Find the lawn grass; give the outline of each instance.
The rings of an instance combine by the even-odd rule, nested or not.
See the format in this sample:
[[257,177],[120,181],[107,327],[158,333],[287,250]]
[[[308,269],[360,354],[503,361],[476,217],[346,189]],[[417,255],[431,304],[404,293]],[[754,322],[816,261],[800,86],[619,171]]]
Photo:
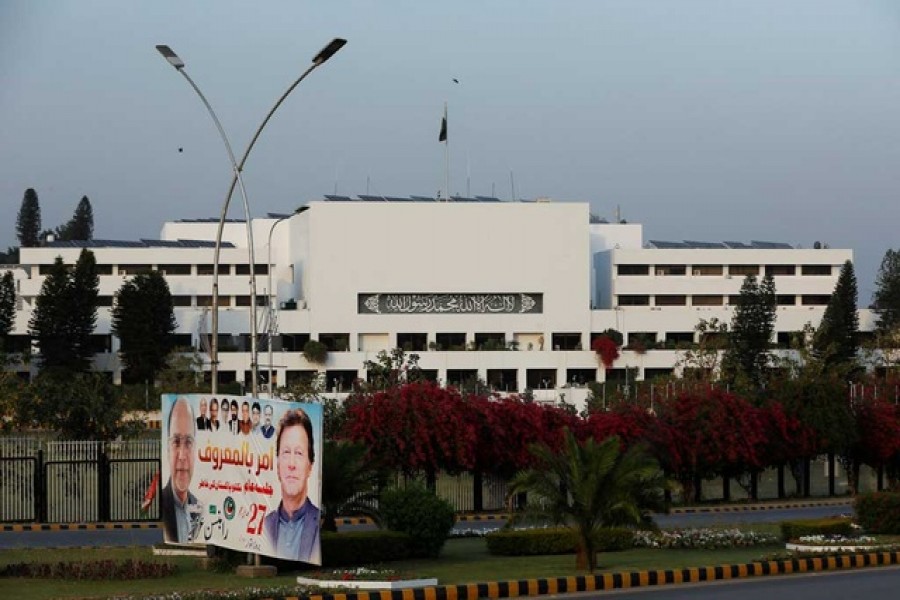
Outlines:
[[[130,559],[175,563],[179,569],[177,574],[168,578],[127,581],[57,581],[44,579],[0,578],[0,590],[15,590],[15,597],[24,600],[54,598],[102,598],[127,595],[136,596],[205,589],[216,590],[294,585],[301,571],[283,572],[273,579],[251,580],[238,577],[231,571],[217,572],[202,569],[199,559],[187,557],[155,557],[147,547],[127,548],[2,550],[0,554],[0,566],[20,562],[92,561],[105,559],[122,560]],[[440,559],[397,561],[383,566],[409,577],[437,577],[440,584],[450,584],[567,576],[585,574],[576,570],[574,555],[505,557],[490,555],[482,538],[448,540]],[[678,568],[751,562],[784,546],[744,548],[725,550],[676,550],[642,549],[600,554],[598,572]]]

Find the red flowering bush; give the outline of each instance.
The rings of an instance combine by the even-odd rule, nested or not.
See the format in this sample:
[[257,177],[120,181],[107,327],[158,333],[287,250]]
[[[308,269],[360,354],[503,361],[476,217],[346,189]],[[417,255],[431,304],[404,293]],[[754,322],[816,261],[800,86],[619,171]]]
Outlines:
[[592,349],[597,355],[606,369],[609,369],[619,357],[619,350],[618,346],[614,340],[608,336],[603,335],[596,338],[592,343]]

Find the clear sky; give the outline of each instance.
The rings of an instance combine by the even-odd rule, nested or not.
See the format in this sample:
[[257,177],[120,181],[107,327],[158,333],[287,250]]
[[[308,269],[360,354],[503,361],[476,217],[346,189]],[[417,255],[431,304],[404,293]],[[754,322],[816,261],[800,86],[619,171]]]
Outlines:
[[[96,238],[156,238],[164,220],[218,216],[230,178],[229,161],[212,122],[187,82],[156,53],[155,44],[170,44],[214,106],[239,156],[271,104],[331,37],[347,37],[349,45],[302,83],[273,119],[247,164],[245,178],[253,215],[286,211],[325,194],[434,195],[444,184],[444,146],[437,141],[444,101],[448,101],[452,193],[511,197],[511,173],[517,197],[589,202],[596,214],[612,220],[619,205],[623,219],[644,224],[645,239],[781,241],[810,248],[816,240],[855,251],[862,306],[870,302],[875,274],[885,250],[900,247],[900,3],[895,0],[786,0],[380,1],[0,0],[0,194],[9,218],[0,230],[0,247],[15,245],[15,217],[26,187],[38,190],[45,229],[68,221],[83,194],[92,199]],[[230,217],[242,217],[240,201],[234,201]]]

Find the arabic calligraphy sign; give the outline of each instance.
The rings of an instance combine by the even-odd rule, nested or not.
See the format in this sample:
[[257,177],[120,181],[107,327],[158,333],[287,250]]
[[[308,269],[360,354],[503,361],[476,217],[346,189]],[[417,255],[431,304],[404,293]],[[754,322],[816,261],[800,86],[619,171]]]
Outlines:
[[359,293],[358,298],[358,314],[538,314],[542,313],[543,294],[539,293]]
[[163,394],[162,399],[162,434],[163,456],[161,474],[163,485],[160,501],[165,541],[171,543],[209,544],[282,558],[321,564],[319,532],[321,489],[322,418],[321,405],[236,396],[199,394]]

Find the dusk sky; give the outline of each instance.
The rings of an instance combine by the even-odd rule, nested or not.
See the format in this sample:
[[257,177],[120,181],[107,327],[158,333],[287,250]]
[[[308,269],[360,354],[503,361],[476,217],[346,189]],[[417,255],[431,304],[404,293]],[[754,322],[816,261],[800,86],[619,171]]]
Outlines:
[[[346,37],[348,45],[300,85],[268,126],[247,164],[244,176],[253,216],[287,211],[325,194],[434,195],[444,184],[444,146],[437,141],[444,102],[448,102],[452,193],[511,197],[511,173],[517,198],[589,202],[594,213],[611,220],[619,206],[624,219],[644,225],[645,240],[780,241],[809,248],[816,241],[854,250],[862,305],[870,304],[877,269],[887,248],[900,248],[900,3],[895,0],[771,0],[397,1],[0,0],[0,195],[9,215],[0,232],[0,247],[16,245],[15,218],[26,187],[38,190],[45,229],[68,221],[83,194],[92,201],[97,239],[157,238],[164,220],[218,216],[232,173],[215,126],[189,85],[153,48],[170,44],[216,110],[239,156],[270,106],[332,37]],[[234,201],[229,217],[243,217],[240,201]]]

